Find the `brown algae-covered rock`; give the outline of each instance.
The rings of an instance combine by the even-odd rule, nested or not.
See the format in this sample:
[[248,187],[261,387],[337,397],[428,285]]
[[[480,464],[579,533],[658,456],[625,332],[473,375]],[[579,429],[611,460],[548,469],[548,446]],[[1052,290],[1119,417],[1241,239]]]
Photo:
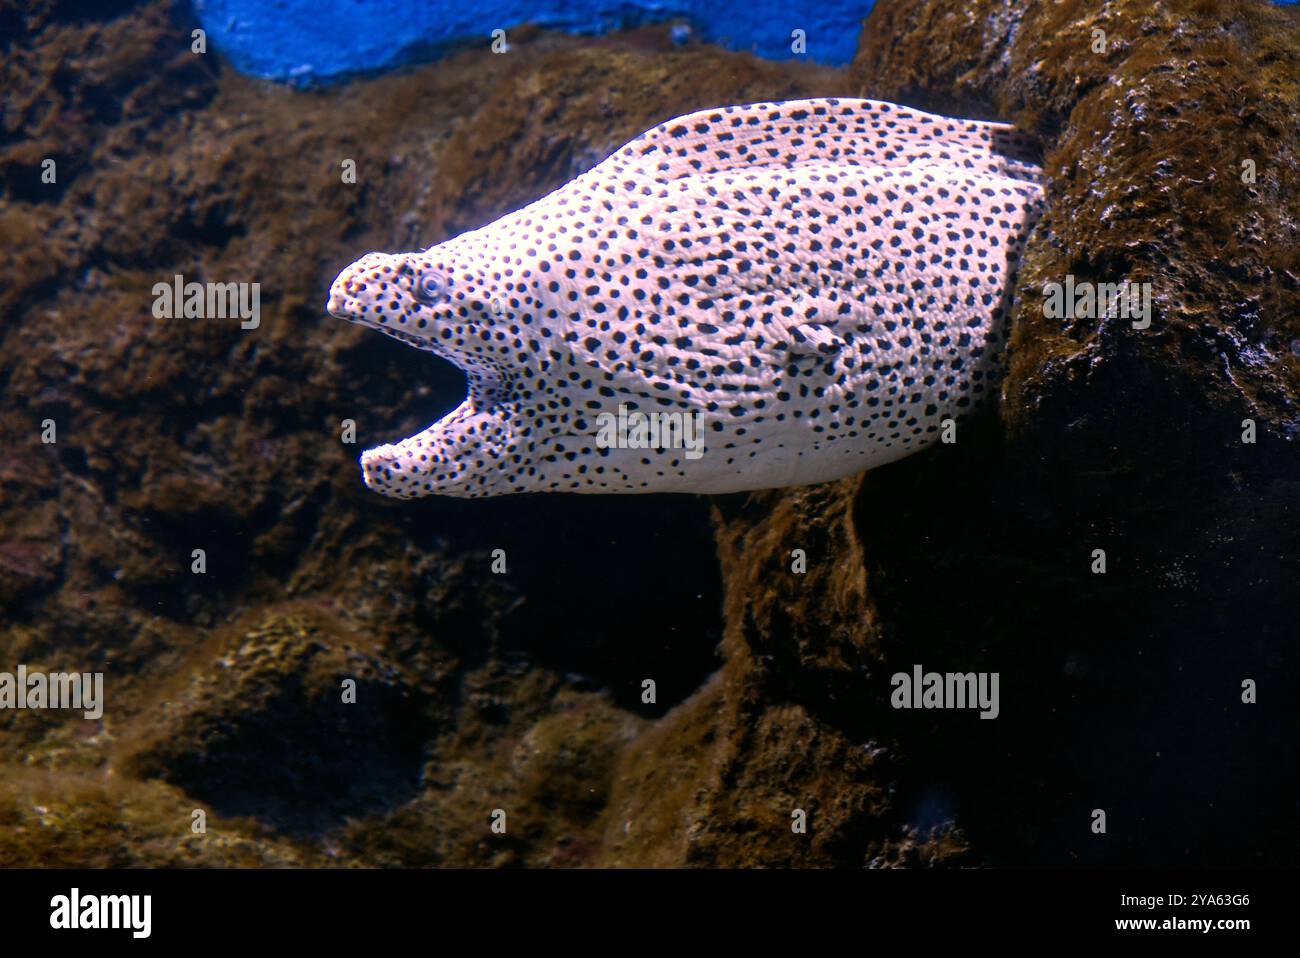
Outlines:
[[118,746],[130,755],[119,768],[140,778],[163,778],[229,816],[250,815],[290,831],[319,829],[334,818],[407,799],[419,785],[423,742],[436,727],[434,711],[419,696],[419,683],[368,645],[363,637],[345,632],[325,614],[305,607],[280,616],[270,616],[251,628],[236,627],[200,648],[181,666],[182,686],[160,690],[158,701],[144,710],[135,723],[142,743],[124,739]]

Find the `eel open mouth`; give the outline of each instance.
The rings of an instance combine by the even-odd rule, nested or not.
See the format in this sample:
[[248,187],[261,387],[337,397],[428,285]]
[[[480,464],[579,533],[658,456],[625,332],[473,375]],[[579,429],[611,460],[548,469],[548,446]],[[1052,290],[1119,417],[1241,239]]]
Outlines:
[[405,267],[401,256],[371,252],[341,272],[331,286],[326,309],[334,317],[376,329],[452,363],[466,375],[467,392],[460,405],[422,431],[408,438],[367,449],[360,457],[364,481],[370,489],[392,497],[407,499],[432,494],[471,497],[499,494],[499,486],[507,484],[500,470],[508,451],[513,430],[508,416],[499,404],[506,378],[490,361],[466,351],[448,350],[434,333],[447,315],[418,297],[408,285],[414,275]]

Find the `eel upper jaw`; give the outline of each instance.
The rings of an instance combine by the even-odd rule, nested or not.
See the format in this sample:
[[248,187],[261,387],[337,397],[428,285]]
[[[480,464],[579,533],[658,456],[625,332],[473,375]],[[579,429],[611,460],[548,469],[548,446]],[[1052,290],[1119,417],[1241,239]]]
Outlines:
[[364,259],[342,270],[331,284],[326,305],[327,312],[337,318],[364,325],[375,325],[365,319],[356,298],[355,287],[358,281],[358,265],[364,263]]

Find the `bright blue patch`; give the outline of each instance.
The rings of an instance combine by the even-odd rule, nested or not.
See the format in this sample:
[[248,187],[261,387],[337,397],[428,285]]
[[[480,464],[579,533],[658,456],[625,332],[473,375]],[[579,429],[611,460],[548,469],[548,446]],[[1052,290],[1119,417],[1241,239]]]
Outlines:
[[[875,0],[806,0],[802,3],[765,0],[569,0],[551,7],[521,0],[279,0],[196,0],[195,9],[210,40],[241,72],[307,86],[431,59],[450,49],[475,45],[488,48],[494,29],[507,30],[527,22],[579,34],[599,34],[626,27],[672,20],[688,21],[692,29],[674,31],[674,42],[685,43],[692,37],[772,59],[806,59],[835,66],[848,63],[854,55],[861,26]],[[803,31],[806,53],[793,53],[795,30]]]

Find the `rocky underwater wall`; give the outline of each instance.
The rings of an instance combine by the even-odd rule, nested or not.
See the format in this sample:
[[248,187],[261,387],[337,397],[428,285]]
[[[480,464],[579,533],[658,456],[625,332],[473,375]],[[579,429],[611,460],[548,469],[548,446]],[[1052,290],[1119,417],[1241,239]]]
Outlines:
[[[192,12],[148,0],[87,7],[50,2],[0,14],[4,107],[0,154],[0,669],[104,672],[107,706],[98,720],[49,710],[0,710],[0,865],[729,866],[1274,865],[1294,862],[1300,547],[1300,19],[1295,8],[1247,0],[1190,3],[879,0],[844,69],[675,42],[667,23],[591,38],[530,28],[497,55],[484,44],[399,73],[308,90],[254,80],[191,48]],[[366,491],[355,462],[361,448],[420,429],[463,398],[465,381],[451,366],[323,312],[330,279],[363,250],[417,249],[476,227],[549,192],[663,119],[715,105],[834,95],[885,99],[948,115],[1013,121],[1042,145],[1048,199],[1014,287],[1010,360],[998,401],[957,426],[956,441],[833,484],[726,496],[545,496],[392,502]],[[260,283],[259,325],[157,318],[151,289],[175,278]],[[999,673],[1000,714],[895,708],[893,676],[915,670]],[[1149,319],[1047,315],[1043,290],[1069,282],[1149,284]],[[496,808],[509,816],[504,836],[487,827]]]

